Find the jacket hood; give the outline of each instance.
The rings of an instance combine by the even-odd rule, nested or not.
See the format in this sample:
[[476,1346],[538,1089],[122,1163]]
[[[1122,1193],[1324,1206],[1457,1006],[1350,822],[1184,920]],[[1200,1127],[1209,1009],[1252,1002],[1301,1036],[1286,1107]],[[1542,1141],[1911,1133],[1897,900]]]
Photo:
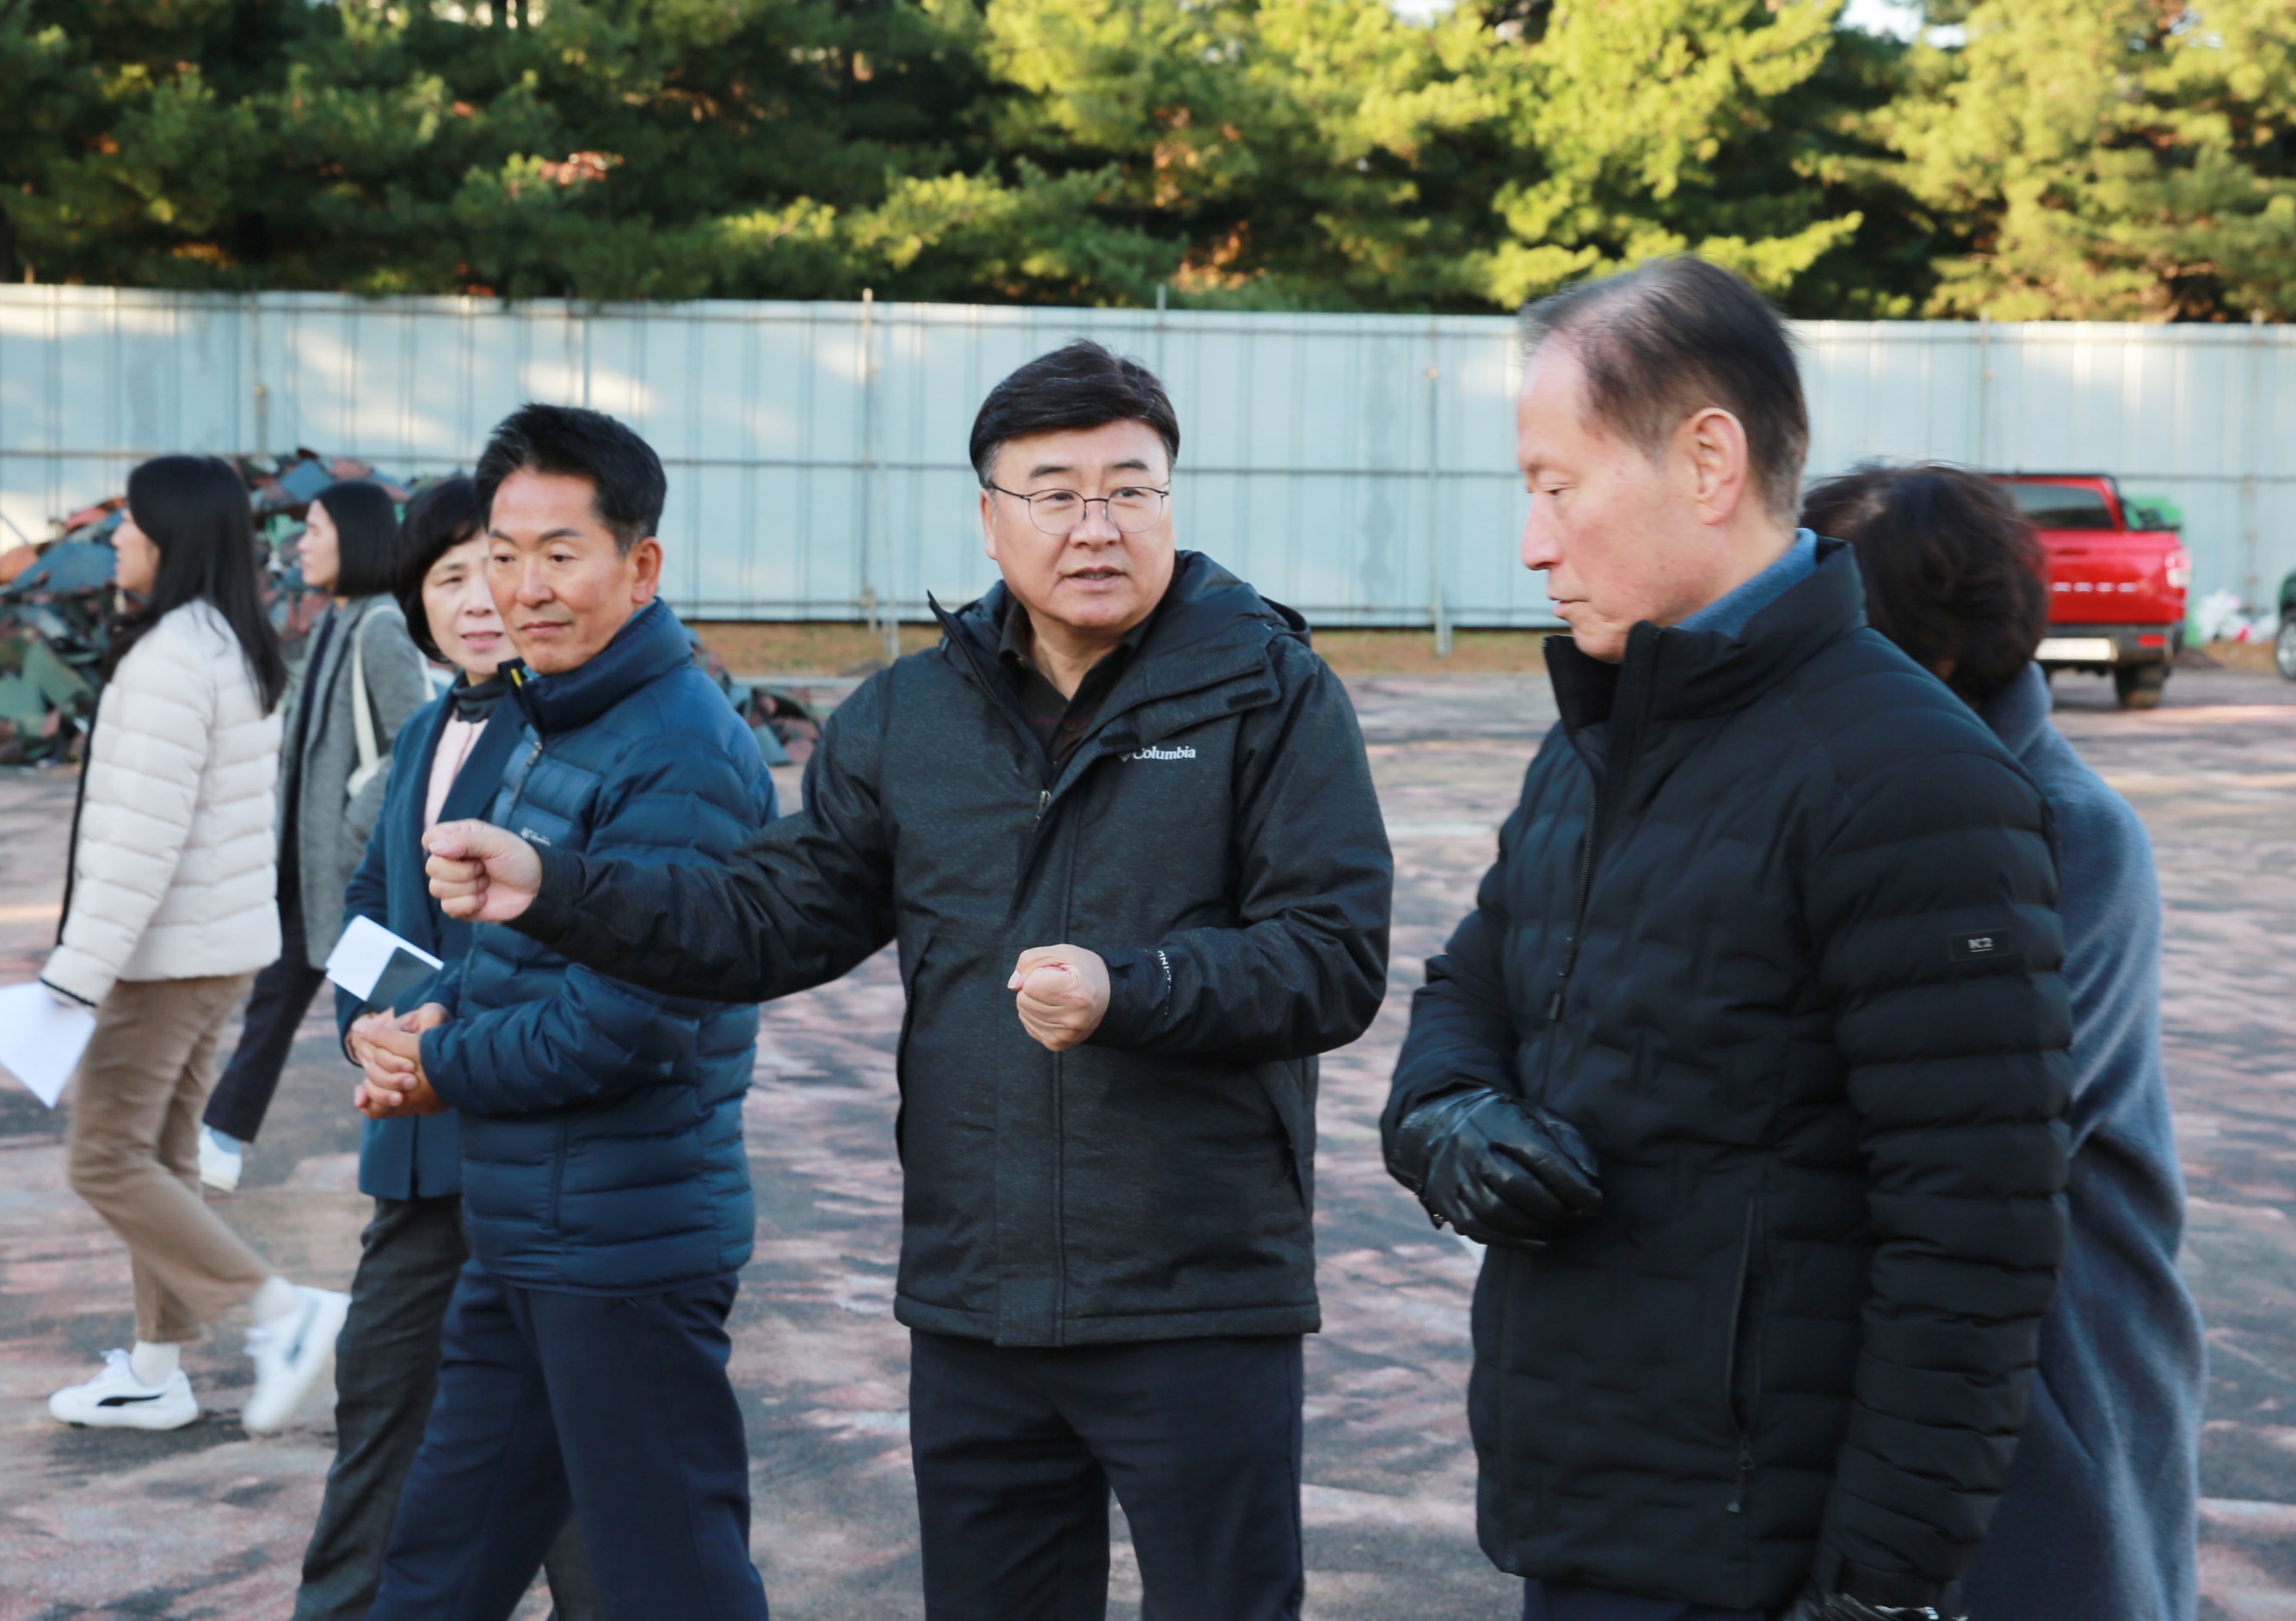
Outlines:
[[509,677],[512,696],[529,724],[544,737],[586,726],[634,691],[693,662],[693,641],[687,629],[665,602],[658,599],[633,615],[598,655],[573,670],[548,675],[537,674],[521,660],[506,661],[501,668]]
[[1570,636],[1552,637],[1545,644],[1551,679],[1564,724],[1571,732],[1608,719],[1621,680],[1631,676],[1647,687],[1651,717],[1665,720],[1718,715],[1741,709],[1772,688],[1827,646],[1866,624],[1862,581],[1852,548],[1846,542],[1820,537],[1816,566],[1812,574],[1759,613],[1738,635],[1662,627],[1645,621],[1633,627],[1623,661],[1609,663],[1582,653]]
[[[1119,689],[1139,696],[1167,695],[1228,679],[1260,665],[1269,641],[1283,635],[1308,641],[1308,623],[1296,611],[1264,598],[1255,588],[1203,554],[1184,549],[1177,552],[1172,580],[1157,608],[1155,621]],[[993,668],[1003,618],[1013,597],[1001,581],[975,601],[950,613],[932,604],[947,636],[964,642]]]

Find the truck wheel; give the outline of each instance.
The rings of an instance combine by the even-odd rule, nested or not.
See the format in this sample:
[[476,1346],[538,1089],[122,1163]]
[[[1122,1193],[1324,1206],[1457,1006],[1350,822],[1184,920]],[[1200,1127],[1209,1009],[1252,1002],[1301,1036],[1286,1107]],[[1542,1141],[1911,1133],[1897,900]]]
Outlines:
[[2120,707],[2132,710],[2149,710],[2160,707],[2169,671],[2165,662],[2142,664],[2116,666],[2112,672],[2116,694]]
[[2284,617],[2276,635],[2274,647],[2275,662],[2279,673],[2288,679],[2296,680],[2296,621]]

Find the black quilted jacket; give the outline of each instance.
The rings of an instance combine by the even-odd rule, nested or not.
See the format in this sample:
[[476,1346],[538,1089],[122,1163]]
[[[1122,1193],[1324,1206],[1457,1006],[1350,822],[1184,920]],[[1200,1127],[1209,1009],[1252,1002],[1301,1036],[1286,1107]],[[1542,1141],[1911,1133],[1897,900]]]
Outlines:
[[[907,1004],[898,1047],[906,1215],[895,1314],[911,1327],[1013,1345],[1072,1345],[1216,1335],[1295,1334],[1317,1327],[1311,1217],[1317,1054],[1355,1039],[1377,1012],[1384,985],[1391,863],[1355,713],[1339,680],[1308,646],[1301,622],[1201,554],[1184,553],[1159,615],[1067,766],[1052,774],[995,662],[1004,588],[946,619],[947,640],[873,677],[835,712],[807,769],[803,811],[765,827],[728,863],[654,867],[545,849],[543,895],[517,926],[576,960],[656,989],[749,1001],[830,980],[897,940]],[[1063,942],[1110,959],[1112,1004],[1091,1041],[1055,1056],[1022,1031],[1006,981],[1022,949]]]
[[1622,665],[1596,663],[1563,638],[1547,644],[1562,720],[1533,761],[1477,903],[1419,991],[1386,1122],[1463,1081],[1538,1098],[1580,1127],[1598,1154],[1607,1204],[1591,1224],[1541,1252],[1489,1251],[1474,1302],[1470,1414],[1480,1465],[1480,1535],[1505,1570],[1729,1609],[1776,1609],[1841,1561],[1951,1584],[1980,1540],[2022,1425],[2028,1378],[2064,1247],[2068,1023],[2050,818],[2042,796],[1975,714],[1866,625],[1853,555],[1830,541],[1813,576],[1756,617],[1741,638],[1637,626]]

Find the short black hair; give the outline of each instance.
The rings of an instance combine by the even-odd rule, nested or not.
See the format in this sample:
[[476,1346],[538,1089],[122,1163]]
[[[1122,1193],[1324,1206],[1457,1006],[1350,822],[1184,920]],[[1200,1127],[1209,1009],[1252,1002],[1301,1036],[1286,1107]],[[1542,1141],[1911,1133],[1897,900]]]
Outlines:
[[1015,369],[991,390],[976,416],[970,440],[970,457],[982,486],[989,484],[998,450],[1011,440],[1054,432],[1089,430],[1120,421],[1141,421],[1160,435],[1170,460],[1177,463],[1181,437],[1176,415],[1161,382],[1139,361],[1118,355],[1098,342],[1080,337]]
[[456,474],[423,486],[408,501],[399,530],[395,589],[411,638],[425,655],[436,662],[449,662],[431,635],[422,596],[423,582],[432,566],[451,549],[482,534],[486,511],[479,502],[475,481],[470,475]]
[[1812,489],[1801,513],[1803,525],[1852,544],[1864,581],[1869,622],[1915,660],[1932,671],[1951,662],[1947,684],[1973,707],[1986,704],[2015,679],[2031,660],[2047,628],[2046,557],[2034,529],[2000,483],[1964,468],[1938,464],[1899,465],[1867,463]]
[[666,477],[658,455],[642,437],[613,417],[591,409],[537,403],[524,404],[496,425],[479,459],[473,479],[482,511],[489,514],[496,490],[512,473],[521,471],[586,479],[592,484],[594,510],[626,555],[639,540],[657,533],[667,493]]
[[396,503],[390,492],[368,480],[351,480],[332,484],[314,497],[312,505],[324,506],[339,536],[339,568],[332,594],[341,598],[358,598],[390,591],[396,584],[395,555],[399,518]]
[[1578,285],[1524,307],[1520,321],[1525,359],[1551,339],[1565,342],[1587,374],[1587,405],[1595,420],[1655,458],[1663,454],[1680,424],[1695,411],[1717,406],[1735,416],[1745,431],[1752,483],[1767,508],[1780,519],[1793,514],[1808,448],[1808,417],[1800,374],[1783,318],[1768,300],[1741,277],[1704,259],[1685,255],[1654,259],[1622,274]]

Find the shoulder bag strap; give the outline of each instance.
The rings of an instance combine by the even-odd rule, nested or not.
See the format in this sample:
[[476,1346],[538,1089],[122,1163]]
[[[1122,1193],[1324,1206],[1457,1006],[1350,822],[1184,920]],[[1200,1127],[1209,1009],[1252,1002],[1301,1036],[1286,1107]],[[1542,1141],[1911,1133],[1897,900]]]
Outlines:
[[368,695],[364,664],[364,641],[373,615],[372,611],[363,615],[355,632],[349,654],[352,669],[352,693],[355,734],[358,767],[354,778],[362,784],[371,776],[381,757]]

